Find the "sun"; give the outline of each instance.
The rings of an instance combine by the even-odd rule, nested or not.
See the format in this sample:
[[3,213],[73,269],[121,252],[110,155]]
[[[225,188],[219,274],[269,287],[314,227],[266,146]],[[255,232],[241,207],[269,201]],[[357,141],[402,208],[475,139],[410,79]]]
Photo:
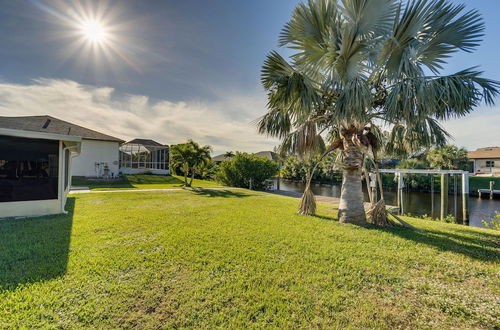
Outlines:
[[91,20],[92,21],[87,21],[83,22],[80,28],[81,28],[81,32],[85,38],[89,41],[93,43],[101,43],[105,41],[107,36],[106,29],[104,25],[100,22],[99,21]]

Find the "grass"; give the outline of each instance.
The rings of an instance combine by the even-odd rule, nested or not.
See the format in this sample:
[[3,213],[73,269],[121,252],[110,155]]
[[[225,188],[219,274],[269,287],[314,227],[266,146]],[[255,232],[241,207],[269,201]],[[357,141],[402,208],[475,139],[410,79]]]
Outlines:
[[[138,174],[134,175],[123,175],[120,179],[112,180],[97,180],[87,179],[83,177],[72,177],[72,186],[81,186],[88,187],[92,190],[104,190],[127,189],[169,189],[184,188],[184,178],[180,176],[169,176],[146,174]],[[193,179],[193,188],[204,188],[221,187],[221,184],[212,181]]]
[[85,194],[72,195],[68,202],[69,215],[0,221],[0,328],[119,328],[222,327],[243,328],[286,327],[301,328],[334,327],[368,328],[498,328],[500,311],[499,250],[500,235],[496,232],[450,224],[406,218],[410,223],[426,230],[422,232],[399,228],[386,229],[338,224],[332,205],[319,203],[316,218],[296,215],[297,199],[250,191],[218,190]]

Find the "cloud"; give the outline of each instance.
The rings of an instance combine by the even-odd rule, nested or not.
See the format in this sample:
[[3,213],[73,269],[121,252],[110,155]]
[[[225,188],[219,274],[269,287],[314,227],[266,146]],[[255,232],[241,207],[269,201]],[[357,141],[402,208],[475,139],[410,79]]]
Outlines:
[[474,150],[481,147],[496,146],[500,146],[500,106],[496,106],[492,108],[483,107],[478,109],[471,114],[463,118],[451,120],[444,123],[444,128],[455,138],[450,143],[465,147],[469,150]]
[[250,123],[265,112],[265,96],[261,93],[256,92],[243,95],[228,91],[220,94],[216,102],[171,102],[167,100],[152,101],[147,95],[121,95],[112,88],[83,85],[71,80],[37,79],[26,85],[1,82],[0,87],[0,116],[11,116],[49,115],[126,140],[136,138],[150,138],[166,144],[176,144],[192,139],[202,144],[209,144],[213,146],[216,154],[231,150],[254,152],[272,149],[278,142],[258,134],[255,125]]
[[[265,94],[257,92],[246,93],[227,91],[216,93],[217,101],[211,102],[192,101],[188,102],[173,102],[166,100],[152,100],[146,95],[125,95],[118,93],[112,88],[83,85],[71,80],[37,79],[26,85],[0,82],[0,116],[49,115],[126,140],[136,138],[150,138],[166,144],[174,144],[183,142],[190,138],[202,144],[212,144],[215,154],[231,150],[253,152],[272,149],[279,142],[258,134],[252,122],[265,112]],[[467,117],[446,122],[444,126],[455,139],[450,142],[472,150],[479,147],[492,146],[500,146],[500,107],[494,108],[480,108]]]

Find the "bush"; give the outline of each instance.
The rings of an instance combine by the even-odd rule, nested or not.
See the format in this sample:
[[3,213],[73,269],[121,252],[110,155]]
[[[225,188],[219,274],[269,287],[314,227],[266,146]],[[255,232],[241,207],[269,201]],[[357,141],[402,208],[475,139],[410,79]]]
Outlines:
[[483,225],[487,228],[495,230],[500,230],[500,212],[496,212],[496,216],[489,221],[491,222],[488,222],[484,220],[482,220]]
[[217,174],[217,180],[229,186],[246,188],[250,188],[250,180],[252,180],[252,189],[263,189],[265,186],[265,180],[271,178],[276,175],[278,171],[278,167],[277,163],[261,157],[245,153],[238,153],[229,161],[223,161]]

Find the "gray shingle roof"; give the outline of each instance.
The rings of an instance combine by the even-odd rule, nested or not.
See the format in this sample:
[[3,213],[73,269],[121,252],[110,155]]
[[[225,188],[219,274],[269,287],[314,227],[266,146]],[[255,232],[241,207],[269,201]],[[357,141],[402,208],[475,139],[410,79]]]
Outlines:
[[46,115],[42,116],[34,116],[12,117],[0,117],[0,128],[12,129],[48,133],[66,135],[79,136],[83,139],[94,140],[118,142],[122,143],[124,141],[120,139],[77,125],[65,121]]
[[166,145],[164,145],[159,143],[153,140],[149,139],[140,139],[139,138],[126,142],[126,144],[138,144],[146,146],[156,146],[161,147]]

